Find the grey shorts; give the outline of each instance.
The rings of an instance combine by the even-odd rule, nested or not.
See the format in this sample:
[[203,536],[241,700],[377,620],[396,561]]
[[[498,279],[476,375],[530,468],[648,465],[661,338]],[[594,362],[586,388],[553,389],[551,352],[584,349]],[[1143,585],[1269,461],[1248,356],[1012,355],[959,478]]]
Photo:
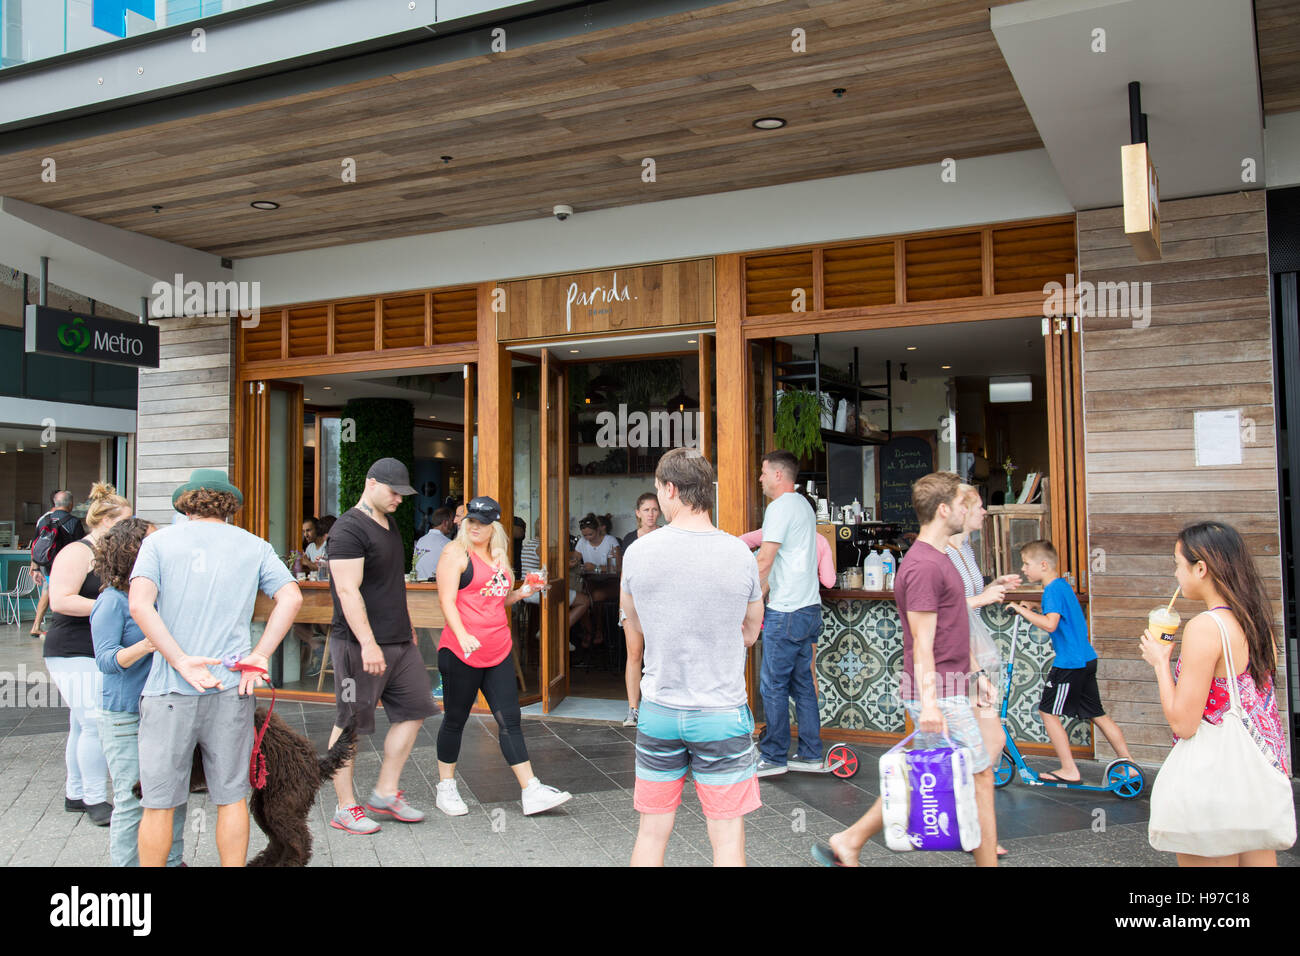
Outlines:
[[193,755],[196,746],[202,749],[204,773],[211,798],[219,806],[237,803],[250,794],[249,769],[254,733],[255,697],[239,695],[237,686],[220,692],[208,691],[201,695],[172,694],[141,697],[138,744],[142,807],[153,809],[170,809],[187,802]]
[[[947,724],[947,734],[955,745],[970,749],[972,759],[971,766],[972,773],[978,773],[991,767],[991,760],[984,743],[979,724],[969,698],[961,696],[939,698],[937,702]],[[905,700],[903,702],[914,726],[919,726],[921,708],[919,700]]]

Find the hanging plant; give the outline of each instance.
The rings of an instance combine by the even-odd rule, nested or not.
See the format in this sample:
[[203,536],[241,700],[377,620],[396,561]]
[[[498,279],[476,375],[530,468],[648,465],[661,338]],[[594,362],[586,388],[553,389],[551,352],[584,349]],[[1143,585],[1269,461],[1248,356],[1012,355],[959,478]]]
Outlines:
[[775,439],[777,447],[790,451],[796,458],[803,459],[813,452],[824,448],[821,432],[821,415],[830,398],[824,396],[821,401],[813,391],[794,389],[778,393],[775,420]]

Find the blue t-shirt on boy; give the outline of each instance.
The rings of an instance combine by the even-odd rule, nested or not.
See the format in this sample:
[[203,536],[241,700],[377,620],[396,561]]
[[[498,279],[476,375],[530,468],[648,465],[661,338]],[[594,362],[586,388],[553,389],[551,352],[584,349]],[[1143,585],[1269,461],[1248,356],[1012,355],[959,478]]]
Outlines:
[[1056,630],[1050,634],[1055,656],[1052,666],[1069,669],[1082,668],[1098,656],[1088,641],[1088,632],[1081,606],[1067,579],[1058,577],[1044,589],[1041,604],[1043,614],[1059,613],[1060,617]]

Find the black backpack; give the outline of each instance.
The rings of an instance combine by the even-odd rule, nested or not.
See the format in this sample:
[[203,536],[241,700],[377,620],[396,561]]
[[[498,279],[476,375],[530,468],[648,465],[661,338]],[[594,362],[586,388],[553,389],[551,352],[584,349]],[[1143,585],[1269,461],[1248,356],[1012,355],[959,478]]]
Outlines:
[[75,515],[66,512],[52,511],[41,518],[37,527],[37,535],[31,546],[32,562],[47,575],[57,554],[66,544],[78,539],[75,529],[78,520]]

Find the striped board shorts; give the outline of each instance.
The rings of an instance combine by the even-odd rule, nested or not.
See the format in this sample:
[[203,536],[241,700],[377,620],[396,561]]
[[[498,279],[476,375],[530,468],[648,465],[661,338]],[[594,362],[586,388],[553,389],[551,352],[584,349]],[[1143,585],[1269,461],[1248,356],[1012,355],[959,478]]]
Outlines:
[[731,819],[751,812],[761,807],[757,774],[757,751],[753,742],[754,720],[748,705],[718,710],[682,709],[667,707],[643,699],[638,716],[635,771],[634,808],[639,812],[653,814],[671,813],[680,805],[687,769],[691,770],[704,817],[711,819]]
[[[979,723],[968,697],[962,696],[938,698],[937,704],[946,721],[948,737],[955,745],[970,749],[972,773],[978,773],[991,767],[991,758],[984,744]],[[920,701],[904,699],[903,703],[915,727],[919,726],[921,709]]]

